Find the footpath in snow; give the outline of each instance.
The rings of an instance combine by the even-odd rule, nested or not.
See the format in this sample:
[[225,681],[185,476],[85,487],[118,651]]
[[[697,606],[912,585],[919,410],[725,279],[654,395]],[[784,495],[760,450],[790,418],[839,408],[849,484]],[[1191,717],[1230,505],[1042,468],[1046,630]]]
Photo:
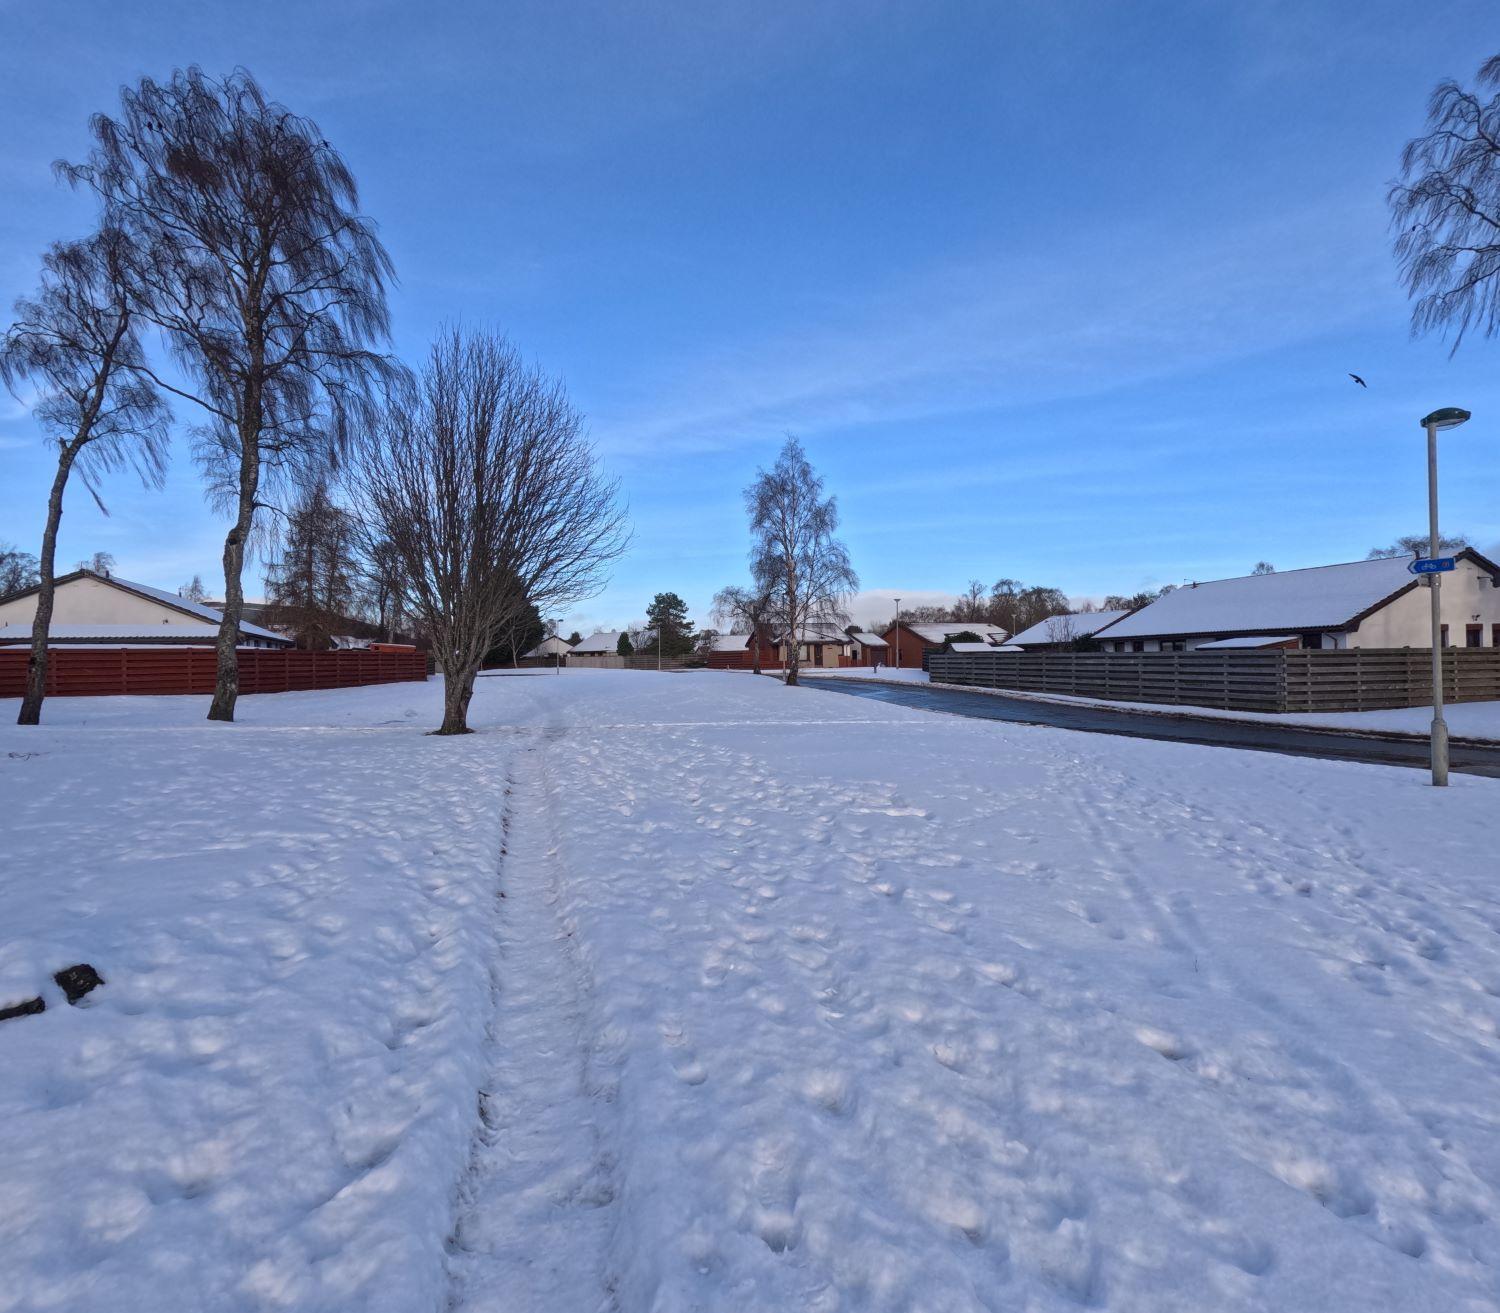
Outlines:
[[1495,781],[1465,777],[1436,793],[1415,772],[961,720],[727,675],[598,671],[481,680],[472,737],[436,740],[437,684],[244,699],[244,724],[204,725],[201,699],[56,700],[41,731],[0,728],[7,861],[0,876],[0,1006],[70,961],[91,960],[109,981],[85,1005],[0,1024],[0,1310],[507,1310],[528,1313],[832,1310],[1500,1310],[1500,900],[1494,878]]

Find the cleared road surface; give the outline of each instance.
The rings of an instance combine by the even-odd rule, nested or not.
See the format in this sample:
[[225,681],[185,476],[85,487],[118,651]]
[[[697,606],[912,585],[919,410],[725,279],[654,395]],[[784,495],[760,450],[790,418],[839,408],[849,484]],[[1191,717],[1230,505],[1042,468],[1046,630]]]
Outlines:
[[[804,678],[805,686],[898,705],[970,717],[1049,726],[1064,729],[1332,759],[1425,768],[1430,764],[1426,740],[1339,732],[1251,721],[1141,712],[1087,704],[1062,703],[925,685],[895,685],[850,678]],[[1500,745],[1478,745],[1454,742],[1450,749],[1451,770],[1500,778]]]

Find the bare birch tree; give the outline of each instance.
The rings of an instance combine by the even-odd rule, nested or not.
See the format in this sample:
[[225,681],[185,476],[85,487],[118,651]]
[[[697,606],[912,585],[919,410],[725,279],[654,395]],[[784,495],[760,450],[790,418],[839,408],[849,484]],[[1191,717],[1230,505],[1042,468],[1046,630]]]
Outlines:
[[834,535],[839,521],[835,497],[823,497],[823,480],[814,472],[798,439],[789,435],[771,471],[762,470],[745,494],[752,538],[751,573],[756,586],[772,598],[771,616],[788,648],[785,683],[798,684],[801,639],[814,626],[836,627],[849,621],[843,606],[859,585],[844,545]]
[[85,163],[58,165],[64,178],[96,191],[107,223],[126,232],[141,257],[134,272],[144,294],[146,312],[159,328],[188,381],[161,385],[199,405],[207,415],[197,445],[213,502],[233,515],[223,551],[224,605],[217,643],[217,681],[208,718],[232,721],[238,690],[237,644],[243,604],[242,574],[258,511],[278,495],[277,484],[315,468],[343,443],[351,421],[367,418],[369,382],[384,362],[367,348],[389,332],[385,293],[392,266],[370,223],[359,214],[354,175],[312,122],[269,100],[245,69],[218,81],[191,67],[160,83],[148,78],[123,91],[119,118],[96,114],[91,124],[95,144]]
[[1454,352],[1471,329],[1490,337],[1500,332],[1500,57],[1489,58],[1479,70],[1477,85],[1484,92],[1467,90],[1449,79],[1436,86],[1429,103],[1427,134],[1409,142],[1401,155],[1402,178],[1389,193],[1398,265],[1409,294],[1413,298],[1412,333],[1435,331],[1452,335]]
[[773,599],[771,593],[757,586],[748,587],[730,586],[719,591],[713,599],[712,614],[715,619],[732,625],[741,624],[747,625],[751,636],[752,672],[759,676],[762,672],[762,644],[765,629],[771,619]]
[[468,733],[467,713],[481,661],[507,627],[536,607],[543,613],[558,613],[600,590],[606,566],[623,550],[626,536],[615,483],[602,475],[563,386],[523,363],[514,348],[496,334],[450,329],[437,340],[420,378],[386,404],[377,424],[358,439],[345,476],[357,518],[373,541],[386,541],[399,559],[406,606],[424,626],[445,679],[444,714],[438,734]]
[[169,412],[157,388],[146,377],[128,273],[130,256],[125,235],[108,227],[86,240],[56,244],[44,254],[41,287],[35,298],[18,301],[14,321],[0,342],[0,378],[13,388],[24,379],[40,391],[34,411],[57,450],[57,464],[50,490],[38,564],[38,590],[25,688],[17,724],[38,724],[45,695],[49,632],[54,605],[56,546],[67,484],[75,468],[102,509],[96,481],[100,475],[125,465],[133,466],[146,484],[160,486],[165,468]]

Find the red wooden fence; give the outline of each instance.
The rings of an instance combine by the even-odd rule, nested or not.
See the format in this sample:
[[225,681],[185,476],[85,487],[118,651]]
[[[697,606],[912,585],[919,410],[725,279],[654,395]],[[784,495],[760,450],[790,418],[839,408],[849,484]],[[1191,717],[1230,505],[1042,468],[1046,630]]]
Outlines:
[[[49,654],[47,696],[213,693],[217,658],[214,648],[164,647],[125,648],[52,648]],[[334,688],[426,679],[428,673],[426,652],[373,652],[365,650],[305,651],[243,648],[239,649],[239,692],[246,694]],[[23,695],[29,649],[21,647],[4,647],[0,649],[0,698]]]

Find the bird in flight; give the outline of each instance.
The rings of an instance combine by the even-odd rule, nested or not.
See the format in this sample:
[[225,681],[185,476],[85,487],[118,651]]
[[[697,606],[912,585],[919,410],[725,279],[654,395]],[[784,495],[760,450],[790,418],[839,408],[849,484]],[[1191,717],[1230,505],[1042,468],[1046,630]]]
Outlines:
[[1368,388],[1365,380],[1356,374],[1350,373],[1349,377],[1360,386],[1363,388]]

